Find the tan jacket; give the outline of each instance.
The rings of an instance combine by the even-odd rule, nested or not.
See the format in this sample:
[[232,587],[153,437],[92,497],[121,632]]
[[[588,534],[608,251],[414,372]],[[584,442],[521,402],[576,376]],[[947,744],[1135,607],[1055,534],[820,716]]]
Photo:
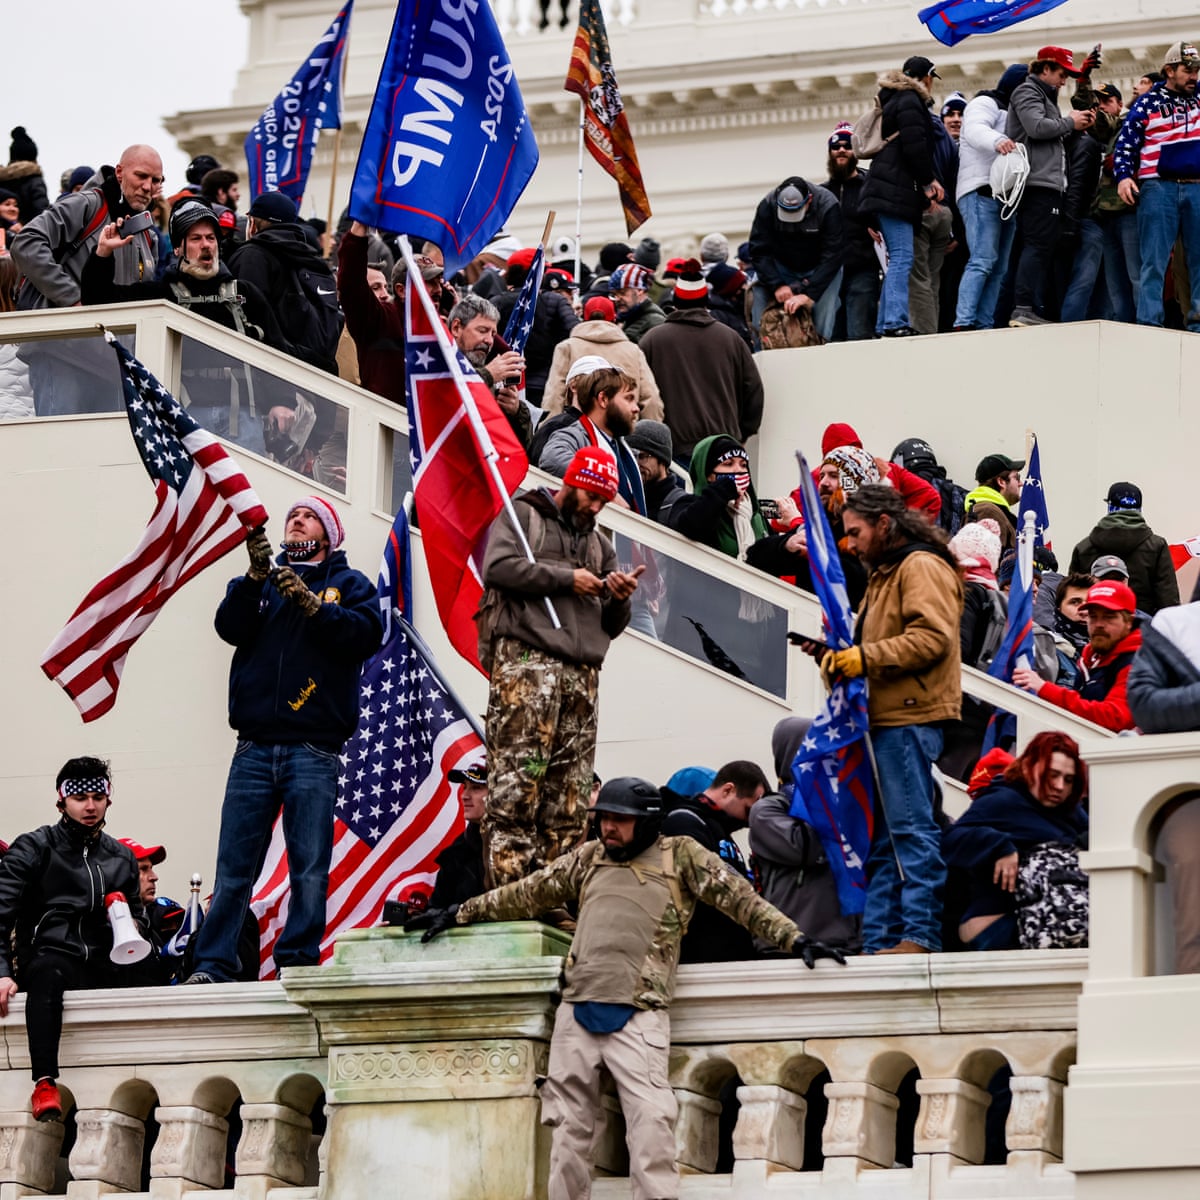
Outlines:
[[961,718],[960,629],[964,590],[956,570],[939,554],[912,542],[872,571],[859,615],[857,640],[862,646],[869,686],[868,699],[871,726],[891,727]]
[[542,402],[543,408],[553,416],[564,409],[566,389],[566,376],[570,367],[577,359],[586,355],[598,355],[636,380],[640,407],[639,416],[662,422],[664,410],[658,386],[641,349],[627,338],[620,326],[600,319],[578,323],[566,339],[556,346]]

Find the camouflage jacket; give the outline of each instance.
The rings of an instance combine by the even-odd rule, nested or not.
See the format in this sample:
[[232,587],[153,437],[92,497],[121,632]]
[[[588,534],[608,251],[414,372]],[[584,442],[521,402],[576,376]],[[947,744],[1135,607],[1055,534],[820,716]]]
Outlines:
[[[630,1002],[642,1010],[667,1008],[673,993],[681,941],[699,900],[710,904],[764,940],[788,952],[802,932],[791,920],[760,897],[749,882],[730,869],[722,860],[689,837],[660,837],[644,856],[666,854],[667,861],[673,860],[676,881],[639,970]],[[529,918],[577,899],[594,872],[593,861],[606,857],[601,843],[592,841],[553,861],[549,866],[527,877],[464,902],[457,913],[457,924]],[[580,912],[580,938],[587,918],[588,895]],[[565,969],[569,991],[572,963],[570,958]]]

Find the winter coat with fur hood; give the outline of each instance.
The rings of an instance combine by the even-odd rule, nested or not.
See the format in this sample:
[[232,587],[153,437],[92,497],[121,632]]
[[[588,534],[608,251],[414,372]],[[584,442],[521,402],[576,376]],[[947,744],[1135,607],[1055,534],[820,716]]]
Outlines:
[[879,76],[879,101],[883,110],[882,136],[892,139],[872,161],[859,209],[861,213],[882,215],[918,224],[928,204],[924,190],[935,179],[933,153],[935,133],[929,107],[929,93],[919,80],[912,79],[897,71],[888,71]]
[[50,206],[41,166],[35,161],[15,161],[0,167],[0,186],[17,194],[19,204],[19,221],[23,226]]

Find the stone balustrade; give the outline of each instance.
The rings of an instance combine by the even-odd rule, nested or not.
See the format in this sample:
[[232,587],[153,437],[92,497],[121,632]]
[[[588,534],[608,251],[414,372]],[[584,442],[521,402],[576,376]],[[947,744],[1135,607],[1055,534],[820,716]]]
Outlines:
[[[34,1123],[28,1112],[29,1078],[20,997],[2,1028],[7,1070],[0,1072],[0,1200],[33,1195],[94,1199],[118,1195],[175,1200],[200,1190],[246,1200],[376,1200],[404,1180],[407,1191],[430,1200],[517,1200],[543,1196],[548,1141],[538,1119],[537,1080],[544,1073],[565,937],[534,922],[456,929],[429,946],[391,930],[358,930],[340,941],[330,964],[285,973],[282,983],[70,994],[65,1013],[61,1086],[71,1112],[65,1125]],[[1045,1198],[1074,1196],[1074,1178],[1061,1166],[1063,1090],[1075,1052],[1075,1004],[1086,970],[1086,953],[1048,952],[853,960],[845,969],[823,963],[812,973],[793,960],[683,967],[673,1011],[671,1082],[678,1098],[677,1151],[686,1197],[806,1196],[823,1187],[839,1195]],[[621,1104],[609,1093],[597,1139],[598,1199],[629,1195]],[[987,1116],[1001,1094],[1012,1094],[1007,1119]]]

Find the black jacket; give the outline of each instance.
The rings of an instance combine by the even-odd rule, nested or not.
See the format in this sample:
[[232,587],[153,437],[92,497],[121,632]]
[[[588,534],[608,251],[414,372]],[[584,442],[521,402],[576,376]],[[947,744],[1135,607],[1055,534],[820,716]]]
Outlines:
[[821,186],[838,200],[843,221],[844,253],[844,269],[846,277],[863,273],[879,275],[880,266],[867,225],[859,216],[859,208],[868,176],[865,171],[860,170],[852,177],[845,179],[828,179]]
[[[825,188],[812,186],[800,176],[787,178],[758,204],[750,234],[750,256],[757,274],[757,282],[772,293],[784,284],[818,301],[843,265],[843,227],[842,210],[837,198]],[[795,187],[812,198],[803,219],[797,222],[782,222],[778,216],[778,195],[787,187]]]
[[888,216],[915,224],[919,222],[928,204],[924,190],[934,179],[933,151],[934,133],[932,118],[927,106],[929,94],[920,83],[896,71],[889,71],[880,76],[879,99],[883,110],[882,131],[884,138],[894,137],[871,162],[871,168],[859,207],[861,212]]
[[229,682],[229,721],[242,739],[269,744],[307,743],[336,753],[354,732],[359,721],[359,682],[362,663],[379,649],[383,630],[376,585],[349,566],[343,551],[337,549],[322,563],[296,568],[304,580],[325,601],[315,615],[307,617],[269,582],[258,583],[244,576],[232,580],[216,613],[215,626],[220,638],[235,647]]
[[429,908],[444,908],[464,902],[488,890],[484,881],[484,854],[481,833],[477,824],[468,823],[464,832],[437,857],[438,873],[429,903]]
[[1142,643],[1135,656],[1126,683],[1128,704],[1134,720],[1144,734],[1200,731],[1200,671],[1192,660],[1163,630],[1174,632],[1174,627],[1187,624],[1196,619],[1196,613],[1192,606],[1166,610],[1158,620],[1142,627]]
[[661,524],[668,524],[669,515],[676,501],[687,494],[674,473],[669,471],[663,480],[644,484],[644,491],[647,507],[646,516]]
[[112,892],[123,892],[135,920],[143,920],[137,863],[132,851],[98,829],[82,826],[64,815],[59,822],[18,836],[0,862],[0,977],[13,975],[12,951],[14,930],[18,962],[27,964],[41,951],[55,951],[85,961],[103,980],[114,971],[108,956],[113,944],[104,898]]
[[1067,190],[1061,206],[1062,236],[1078,238],[1082,220],[1089,215],[1099,186],[1104,155],[1104,146],[1088,131],[1077,131],[1064,139],[1067,158]]

